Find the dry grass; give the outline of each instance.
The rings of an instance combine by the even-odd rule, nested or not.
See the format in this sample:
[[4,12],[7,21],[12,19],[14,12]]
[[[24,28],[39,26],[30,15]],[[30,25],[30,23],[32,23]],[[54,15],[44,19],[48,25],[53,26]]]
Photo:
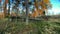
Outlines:
[[0,12],[0,19],[3,19],[4,17],[4,13],[2,12]]

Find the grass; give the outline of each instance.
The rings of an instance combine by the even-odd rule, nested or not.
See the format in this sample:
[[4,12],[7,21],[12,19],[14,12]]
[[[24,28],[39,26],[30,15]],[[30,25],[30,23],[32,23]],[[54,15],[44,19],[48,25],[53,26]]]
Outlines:
[[10,22],[6,20],[0,20],[0,34],[60,34],[60,22],[56,22],[46,21],[30,21],[28,25],[25,25],[25,22],[22,22],[18,21],[20,22],[17,22],[13,21],[15,22]]

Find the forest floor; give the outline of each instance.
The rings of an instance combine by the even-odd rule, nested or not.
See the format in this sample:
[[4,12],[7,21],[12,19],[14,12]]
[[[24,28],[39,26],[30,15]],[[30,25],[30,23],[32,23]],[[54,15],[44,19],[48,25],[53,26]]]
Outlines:
[[59,18],[55,19],[54,18],[50,18],[49,20],[35,21],[29,21],[29,24],[27,26],[25,22],[21,21],[12,21],[14,22],[9,21],[6,19],[4,19],[0,20],[0,34],[60,34],[60,19]]

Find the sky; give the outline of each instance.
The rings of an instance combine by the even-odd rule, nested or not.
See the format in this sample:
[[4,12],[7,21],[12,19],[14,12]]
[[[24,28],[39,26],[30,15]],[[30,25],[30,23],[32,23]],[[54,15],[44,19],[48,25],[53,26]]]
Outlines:
[[50,0],[50,1],[52,5],[52,10],[49,11],[53,11],[50,13],[54,13],[56,16],[56,14],[60,14],[60,0]]
[[[51,4],[52,4],[52,8],[48,10],[49,12],[49,14],[55,14],[53,15],[60,14],[60,0],[50,0]],[[1,0],[3,1],[5,0]],[[3,3],[3,2],[2,1],[2,3]],[[20,6],[21,6],[21,5],[20,4]]]

